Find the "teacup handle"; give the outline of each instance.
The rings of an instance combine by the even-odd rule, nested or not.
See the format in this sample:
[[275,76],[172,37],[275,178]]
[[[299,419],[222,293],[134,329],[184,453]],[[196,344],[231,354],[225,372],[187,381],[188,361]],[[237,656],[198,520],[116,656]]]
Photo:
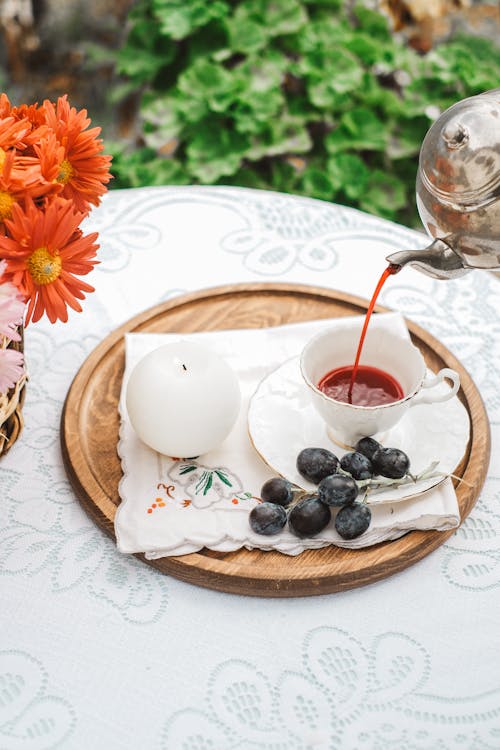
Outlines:
[[426,403],[435,403],[447,401],[453,397],[458,391],[460,387],[460,378],[457,372],[449,368],[444,368],[438,372],[436,376],[424,380],[421,387],[422,389],[430,389],[442,382],[447,377],[453,384],[451,389],[441,394],[419,392],[411,401],[410,406],[413,406]]

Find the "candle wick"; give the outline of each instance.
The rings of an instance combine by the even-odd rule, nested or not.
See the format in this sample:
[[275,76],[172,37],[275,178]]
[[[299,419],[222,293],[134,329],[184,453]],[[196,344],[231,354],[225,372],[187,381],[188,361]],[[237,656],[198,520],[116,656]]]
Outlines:
[[187,368],[184,363],[182,363],[182,368],[185,370],[183,371],[187,371]]

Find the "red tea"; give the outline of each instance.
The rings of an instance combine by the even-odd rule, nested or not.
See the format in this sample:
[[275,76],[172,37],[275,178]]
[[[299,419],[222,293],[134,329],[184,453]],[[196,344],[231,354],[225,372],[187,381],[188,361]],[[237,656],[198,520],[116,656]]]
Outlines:
[[[353,399],[354,386],[355,386],[358,376],[360,358],[370,319],[378,297],[382,288],[388,277],[397,273],[401,270],[401,266],[394,264],[389,264],[382,274],[378,282],[369,304],[363,326],[358,345],[354,366],[352,367],[350,383],[348,390],[348,394],[347,403],[356,403]],[[378,372],[383,372],[379,370]]]
[[361,406],[377,406],[394,402],[403,398],[404,394],[402,387],[396,379],[388,373],[377,368],[358,364],[354,383],[352,383],[354,366],[346,366],[334,369],[323,376],[318,384],[318,388],[329,397],[338,401]]

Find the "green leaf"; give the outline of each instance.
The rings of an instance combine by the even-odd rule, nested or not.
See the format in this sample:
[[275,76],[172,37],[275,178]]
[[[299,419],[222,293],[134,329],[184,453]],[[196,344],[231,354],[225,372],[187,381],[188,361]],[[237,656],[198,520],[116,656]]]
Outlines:
[[407,201],[407,197],[404,185],[397,177],[385,173],[380,170],[375,170],[370,176],[367,188],[360,200],[360,207],[371,213],[375,213],[386,218],[394,218],[398,210],[406,206]]
[[252,92],[273,92],[283,84],[288,64],[286,59],[282,55],[267,50],[265,54],[254,55],[250,57],[238,67],[238,73],[243,79],[244,85]]
[[264,24],[247,16],[244,6],[239,6],[236,10],[234,16],[227,21],[227,27],[231,49],[237,52],[254,52],[263,48],[267,43],[269,37],[269,33]]
[[138,84],[152,79],[161,68],[171,63],[175,57],[177,49],[171,40],[166,38],[161,35],[152,15],[149,0],[138,3],[130,12],[130,18],[131,24],[125,44],[116,54],[116,64],[117,72],[130,77]]
[[221,481],[227,485],[227,486],[232,487],[232,483],[231,483],[226,475],[220,470],[215,470],[216,475],[218,476]]
[[381,151],[385,149],[388,138],[387,126],[369,109],[359,107],[345,113],[341,116],[339,127],[327,135],[325,142],[328,151],[332,153],[352,149],[375,151]]
[[203,126],[193,136],[186,150],[188,161],[188,167],[192,174],[203,183],[211,183],[225,175],[230,175],[237,171],[243,157],[248,149],[249,143],[247,137],[227,128],[225,123],[217,122],[215,118],[205,121]]
[[115,147],[107,141],[106,150],[113,154],[113,170],[115,186],[122,188],[137,187],[148,185],[187,184],[190,180],[187,171],[180,161],[173,159],[157,158],[154,151],[148,148],[139,149],[131,153],[127,153],[125,149]]
[[308,152],[312,145],[311,137],[304,123],[298,118],[294,118],[288,115],[283,114],[280,118],[273,121],[268,122],[266,129],[261,132],[258,137],[252,140],[252,144],[247,153],[248,158],[253,160],[290,153],[294,154]]
[[316,56],[316,61],[310,58],[308,71],[305,67],[306,76],[309,72],[307,87],[310,99],[313,104],[320,108],[336,107],[345,95],[356,90],[360,85],[363,79],[364,71],[356,57],[346,50],[339,49],[335,51],[331,58],[320,55]]
[[205,109],[203,105],[216,112],[223,112],[234,101],[240,86],[239,76],[206,59],[198,58],[192,65],[179,76],[178,83],[178,89],[185,99],[194,102],[198,102],[199,108],[199,116],[203,116]]
[[266,189],[269,187],[269,183],[259,172],[259,167],[258,163],[252,166],[247,166],[243,161],[243,166],[232,175],[224,177],[219,181],[226,185],[230,185],[243,186],[258,189]]
[[195,465],[186,465],[188,466],[184,466],[180,469],[179,474],[182,475],[193,471],[197,469],[197,466]]
[[371,37],[387,41],[389,41],[391,33],[389,29],[388,22],[386,16],[379,12],[372,10],[361,4],[358,4],[354,10],[354,14],[357,19],[362,30],[369,33]]
[[234,108],[233,113],[235,121],[235,126],[238,131],[242,133],[261,133],[267,129],[269,121],[280,114],[285,103],[285,98],[280,90],[275,90],[270,92],[249,92],[244,100],[238,101]]
[[144,122],[144,139],[147,145],[157,150],[179,135],[183,127],[183,122],[176,108],[176,100],[172,97],[153,98],[150,103],[142,109],[141,116]]
[[127,47],[119,51],[117,55],[117,72],[134,80],[137,84],[154,79],[160,69],[173,62],[177,51],[175,44],[170,40],[158,36],[157,31],[148,23],[139,23],[131,29],[127,42]]
[[381,61],[387,48],[380,41],[366,34],[359,32],[351,35],[351,37],[346,39],[345,44],[346,48],[355,55],[366,65],[371,66]]
[[225,19],[216,19],[211,21],[205,26],[196,30],[190,37],[185,62],[186,66],[190,65],[199,57],[209,58],[215,61],[219,62],[232,56],[232,50],[227,48],[228,40]]
[[315,168],[307,168],[304,172],[301,179],[301,188],[305,194],[319,199],[328,200],[332,200],[335,190],[333,185],[327,173]]
[[302,3],[298,0],[263,0],[262,4],[264,11],[264,22],[271,36],[276,36],[294,33],[300,30],[308,22],[308,17]]
[[214,473],[210,472],[207,479],[203,490],[203,494],[204,496],[207,494],[211,487],[213,482],[213,474]]
[[207,101],[201,98],[189,97],[177,94],[175,98],[175,106],[179,115],[182,118],[185,130],[191,123],[197,123],[201,121],[209,115],[209,106]]
[[181,92],[186,95],[199,95],[199,89],[206,95],[216,95],[231,88],[232,82],[232,78],[231,73],[220,66],[205,59],[197,59],[193,64],[182,73],[178,80],[178,87]]
[[201,475],[195,487],[195,493],[198,493],[202,488],[205,484],[208,476],[209,476],[209,473],[205,470],[204,470]]
[[343,0],[304,0],[304,5],[312,5],[327,8],[331,11],[338,10],[342,8],[343,4]]
[[299,188],[300,175],[298,169],[290,162],[290,158],[286,159],[282,159],[272,161],[272,167],[271,178],[270,182],[274,189],[285,192],[296,192]]
[[180,160],[167,158],[158,158],[151,161],[136,173],[141,179],[141,184],[154,185],[182,185],[189,184],[191,181],[184,165]]
[[357,154],[345,153],[340,153],[332,156],[328,159],[327,166],[328,175],[334,190],[338,191],[342,189],[346,196],[352,200],[356,200],[362,196],[366,187],[369,175],[369,171],[363,160]]
[[[363,102],[364,106],[384,115],[389,116],[393,115],[397,118],[410,118],[415,115],[420,115],[422,112],[422,107],[419,101],[416,107],[404,88],[402,92],[381,85],[372,73],[365,73],[363,83]],[[386,68],[387,75],[391,72],[390,68]]]
[[156,17],[160,24],[161,32],[175,40],[179,40],[185,38],[197,28],[208,24],[211,20],[224,17],[228,12],[228,4],[222,0],[211,0],[207,2],[203,0],[152,0],[152,4]]
[[402,120],[399,124],[395,124],[393,130],[393,134],[388,143],[386,153],[391,159],[395,160],[414,156],[415,158],[419,154],[422,142],[429,125],[428,117],[416,117],[410,120]]

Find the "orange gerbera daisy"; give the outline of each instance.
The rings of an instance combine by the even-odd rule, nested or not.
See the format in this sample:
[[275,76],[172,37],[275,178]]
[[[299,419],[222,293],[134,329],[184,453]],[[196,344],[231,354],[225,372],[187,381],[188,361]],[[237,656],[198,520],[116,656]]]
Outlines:
[[54,186],[42,177],[38,161],[23,157],[19,158],[15,150],[4,152],[0,151],[0,231],[3,227],[3,222],[11,217],[13,208],[17,203],[23,205],[26,197],[39,198],[54,190]]
[[16,147],[22,150],[32,151],[31,147],[36,143],[47,133],[48,129],[45,120],[45,109],[37,104],[29,105],[23,104],[19,106],[12,106],[6,94],[2,93],[0,96],[0,119],[11,117],[17,122],[23,124],[26,130],[22,138],[22,142],[17,143]]
[[9,236],[0,237],[0,256],[6,260],[6,268],[0,281],[10,281],[16,286],[27,302],[26,324],[38,321],[45,313],[52,323],[59,319],[66,322],[68,318],[67,305],[77,311],[82,311],[77,299],[85,299],[85,293],[92,292],[93,288],[77,277],[89,273],[97,262],[94,257],[99,246],[95,243],[97,232],[84,236],[78,226],[84,217],[82,213],[75,213],[71,202],[57,197],[43,210],[36,207],[32,200],[28,198],[24,210],[17,204],[12,207],[12,219],[5,221]]
[[103,147],[102,140],[97,137],[102,129],[98,127],[87,129],[91,122],[86,110],[79,111],[70,106],[66,95],[59,98],[56,105],[46,99],[44,103],[46,122],[55,134],[58,141],[64,148],[64,157],[60,164],[57,181],[63,185],[62,196],[73,201],[78,211],[88,212],[90,204],[98,205],[101,197],[106,191],[106,185],[111,178],[109,170],[112,157],[101,154]]
[[22,147],[22,141],[29,132],[31,128],[30,123],[26,120],[22,119],[18,121],[13,117],[0,118],[0,150],[3,154],[8,149],[12,147]]
[[[42,178],[52,185],[52,192],[58,192],[62,191],[64,186],[58,179],[61,169],[61,165],[64,159],[65,152],[64,147],[60,145],[53,133],[48,133],[47,136],[41,139],[40,143],[34,146],[34,151],[36,155],[35,161],[39,164]],[[29,156],[23,161],[28,162],[30,158]]]

